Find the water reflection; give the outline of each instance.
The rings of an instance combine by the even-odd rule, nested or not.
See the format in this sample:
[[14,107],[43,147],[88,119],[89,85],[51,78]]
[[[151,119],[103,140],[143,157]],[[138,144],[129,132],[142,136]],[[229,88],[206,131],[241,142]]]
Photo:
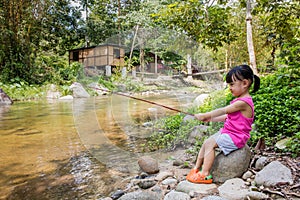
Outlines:
[[[144,140],[147,134],[151,134],[151,130],[140,124],[169,113],[161,108],[156,108],[149,105],[131,100],[125,100],[116,96],[105,96],[100,97],[63,102],[56,101],[52,102],[17,102],[9,108],[2,108],[0,116],[0,199],[96,199],[111,192],[123,178],[137,171],[136,159],[143,153],[138,147],[137,143]],[[158,102],[177,107],[183,105],[176,98],[169,100],[164,96],[162,97],[155,97]]]

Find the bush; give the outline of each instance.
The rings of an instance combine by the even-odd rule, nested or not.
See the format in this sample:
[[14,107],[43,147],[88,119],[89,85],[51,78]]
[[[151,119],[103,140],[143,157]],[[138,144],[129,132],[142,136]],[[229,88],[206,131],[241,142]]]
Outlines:
[[[281,69],[273,74],[261,78],[261,87],[256,94],[253,95],[253,98],[255,106],[255,129],[251,133],[252,138],[251,141],[256,142],[259,138],[263,137],[266,141],[268,145],[272,145],[279,140],[286,137],[290,137],[292,138],[297,137],[297,133],[299,133],[300,126],[300,113],[299,109],[300,105],[300,83],[299,79],[300,75],[300,70],[296,67],[286,67]],[[289,150],[296,152],[294,148]],[[291,144],[290,146],[296,147]],[[298,135],[298,141],[299,139],[299,134]],[[297,151],[299,151],[298,147]]]
[[175,147],[179,145],[184,145],[187,139],[189,134],[195,126],[199,124],[199,121],[195,120],[191,120],[183,123],[183,117],[185,117],[181,114],[171,116],[160,119],[156,122],[155,127],[156,130],[147,141],[147,148],[151,151],[164,148],[168,148],[170,149]]

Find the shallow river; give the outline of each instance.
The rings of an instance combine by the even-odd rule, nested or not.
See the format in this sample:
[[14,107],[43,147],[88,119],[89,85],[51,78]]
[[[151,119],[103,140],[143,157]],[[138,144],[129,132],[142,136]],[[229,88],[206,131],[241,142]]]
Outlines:
[[[146,155],[141,145],[154,129],[144,125],[163,116],[177,113],[161,107],[124,97],[114,95],[83,99],[76,99],[72,101],[32,102],[16,102],[10,107],[0,107],[0,199],[40,199],[97,199],[108,194],[116,189],[123,179],[132,175],[136,175],[138,171],[137,160],[140,156]],[[149,100],[172,107],[183,110],[190,105],[196,94],[189,95],[183,94],[172,95],[167,93],[158,95],[140,96]],[[161,152],[155,152],[150,154],[158,159],[163,159],[166,155]]]

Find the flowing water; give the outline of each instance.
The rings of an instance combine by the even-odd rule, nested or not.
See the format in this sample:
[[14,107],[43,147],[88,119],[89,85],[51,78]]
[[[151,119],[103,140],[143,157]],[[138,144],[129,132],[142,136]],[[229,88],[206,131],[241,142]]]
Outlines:
[[[108,194],[116,189],[123,179],[129,176],[136,175],[138,170],[137,159],[146,154],[142,149],[141,145],[154,129],[149,124],[160,117],[176,113],[157,106],[119,96],[114,95],[110,96],[93,97],[86,99],[74,99],[73,101],[17,102],[11,106],[0,106],[0,199],[97,199]],[[171,94],[165,93],[159,95],[143,96],[141,97],[155,102],[179,109],[183,109],[191,103],[196,94],[189,95],[185,94]],[[164,153],[154,151],[155,158],[159,159],[165,157]]]

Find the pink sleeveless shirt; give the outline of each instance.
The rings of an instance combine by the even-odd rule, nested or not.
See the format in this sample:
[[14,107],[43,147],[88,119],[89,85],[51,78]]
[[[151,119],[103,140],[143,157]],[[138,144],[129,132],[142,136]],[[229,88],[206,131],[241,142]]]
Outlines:
[[226,133],[230,136],[234,143],[238,148],[240,148],[244,147],[250,137],[251,126],[253,122],[254,118],[254,105],[251,97],[246,97],[242,98],[237,98],[230,102],[230,104],[231,104],[237,101],[243,101],[247,103],[251,108],[253,113],[251,118],[248,118],[242,115],[243,114],[239,111],[232,113],[227,114],[227,117],[225,121],[224,126],[221,130],[221,133]]

